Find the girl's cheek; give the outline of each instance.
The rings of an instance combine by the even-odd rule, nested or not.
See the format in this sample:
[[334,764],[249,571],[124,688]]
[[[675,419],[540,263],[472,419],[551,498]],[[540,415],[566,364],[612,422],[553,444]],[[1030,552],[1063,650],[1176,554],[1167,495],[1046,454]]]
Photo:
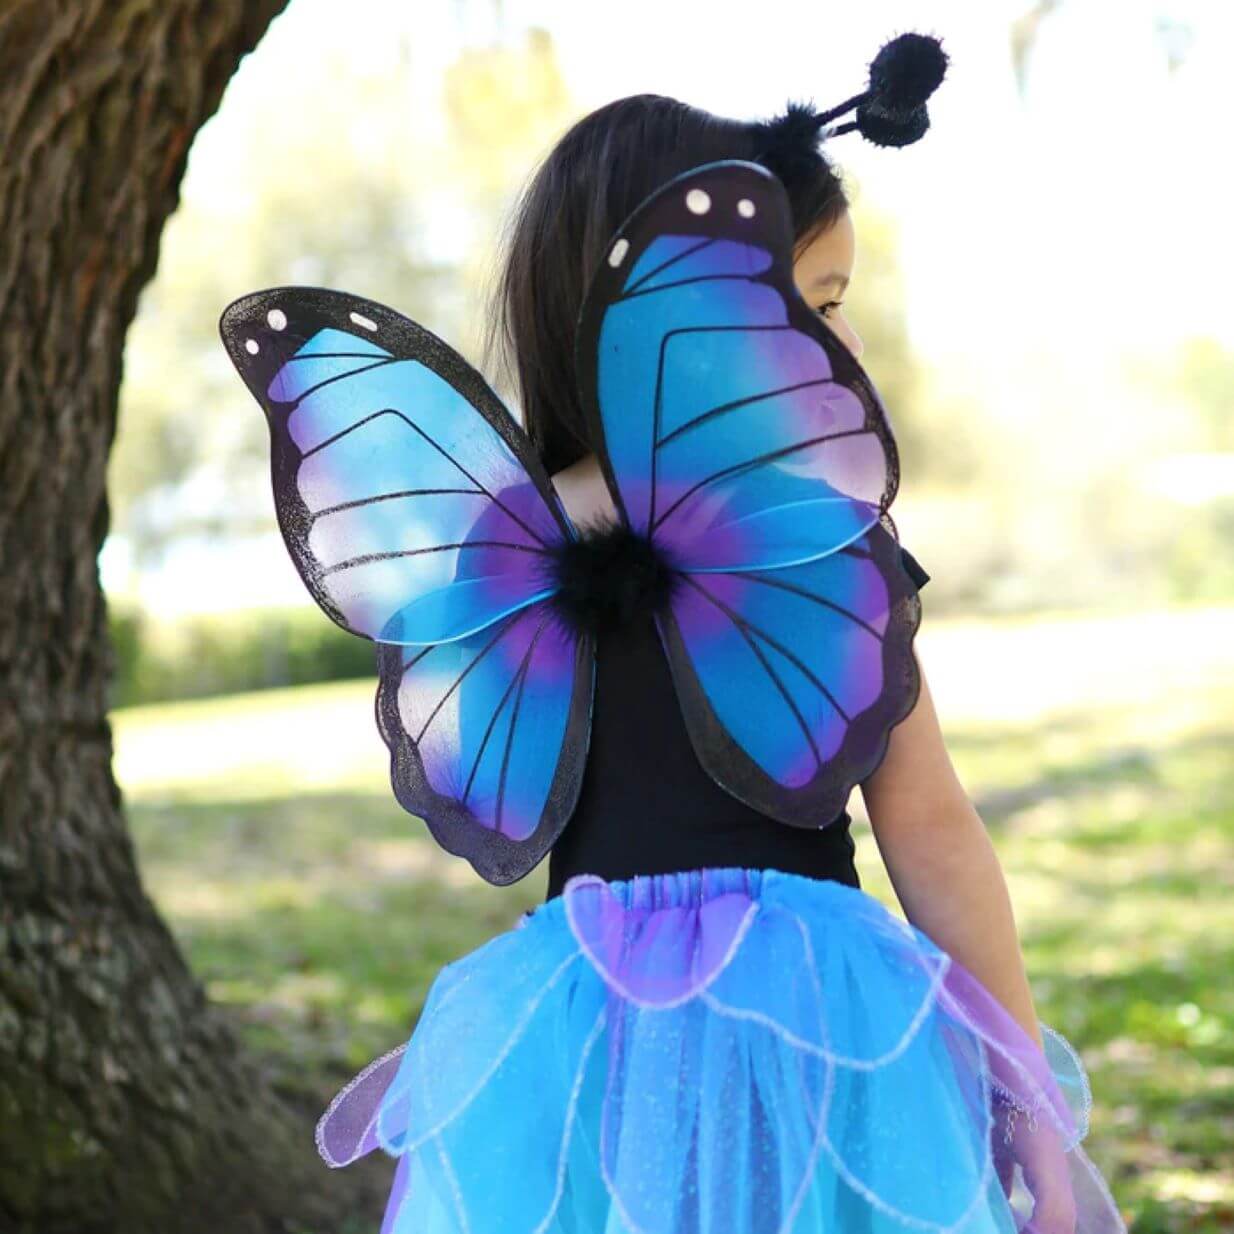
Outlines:
[[841,314],[837,314],[832,320],[832,325],[836,332],[856,359],[860,360],[864,349],[864,345],[860,337],[847,321]]

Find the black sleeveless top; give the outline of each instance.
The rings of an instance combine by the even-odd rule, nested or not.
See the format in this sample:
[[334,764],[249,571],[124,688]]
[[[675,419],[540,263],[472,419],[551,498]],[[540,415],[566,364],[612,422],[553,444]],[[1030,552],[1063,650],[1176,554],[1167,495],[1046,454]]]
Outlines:
[[[637,874],[668,873],[706,867],[775,868],[859,887],[847,810],[821,830],[792,827],[760,813],[719,787],[699,763],[688,736],[665,655],[651,617],[643,623],[603,633],[597,643],[596,682],[589,753],[577,806],[550,854],[547,899],[560,894],[569,876],[588,872],[610,880],[625,880]],[[900,549],[906,569],[919,589],[930,577],[907,550]]]

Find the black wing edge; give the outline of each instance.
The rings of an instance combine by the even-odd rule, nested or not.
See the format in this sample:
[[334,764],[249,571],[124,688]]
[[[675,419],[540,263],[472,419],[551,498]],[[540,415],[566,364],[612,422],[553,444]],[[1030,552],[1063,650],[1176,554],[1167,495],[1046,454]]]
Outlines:
[[930,581],[930,575],[921,565],[914,555],[901,545],[900,550],[903,566],[918,590]]
[[[887,411],[869,375],[835,332],[802,299],[792,278],[793,228],[787,195],[779,178],[761,164],[740,160],[724,160],[700,165],[667,182],[640,205],[611,237],[587,290],[575,334],[575,368],[585,420],[597,452],[608,489],[625,525],[630,525],[606,448],[597,392],[597,344],[604,313],[619,296],[628,271],[655,236],[673,234],[751,242],[767,249],[773,257],[770,269],[752,280],[771,284],[784,300],[791,326],[819,343],[826,352],[836,382],[855,392],[866,412],[865,427],[879,435],[887,458],[887,480],[879,505],[884,513],[892,503],[899,486],[900,465],[898,449]],[[685,204],[688,190],[699,187],[708,193],[713,205],[704,216],[692,213]],[[754,200],[757,209],[751,219],[741,218],[735,206],[742,197]],[[620,263],[614,267],[608,259],[619,239],[630,244]]]
[[[321,329],[334,328],[370,340],[398,359],[417,360],[449,384],[498,432],[532,480],[566,538],[578,536],[531,441],[513,415],[480,374],[456,350],[426,328],[385,305],[357,295],[320,287],[288,285],[257,290],[233,301],[220,314],[219,331],[225,349],[249,391],[265,413],[271,436],[271,471],[278,522],[297,569],[316,602],[337,625],[361,637],[370,637],[349,627],[321,583],[315,562],[306,544],[312,518],[297,489],[295,479],[302,457],[285,428],[294,405],[271,403],[266,393],[275,374],[292,355]],[[268,324],[267,314],[276,309],[283,312],[287,324],[280,330]],[[372,331],[352,320],[353,312],[373,323]],[[244,344],[251,339],[258,343],[257,354],[250,354]]]
[[[920,694],[920,675],[913,644],[922,617],[917,589],[903,563],[892,520],[886,515],[867,534],[871,557],[887,582],[891,604],[883,652],[884,689],[878,701],[853,721],[838,752],[806,787],[790,790],[771,779],[729,734],[716,715],[695,672],[670,606],[657,613],[657,627],[670,667],[690,739],[700,763],[720,787],[748,805],[784,823],[807,829],[820,829],[841,818],[853,788],[869,777],[884,760],[892,729],[912,712]],[[870,751],[863,760],[857,752]]]
[[[376,643],[379,682],[374,702],[377,725],[390,754],[390,778],[395,797],[404,810],[425,822],[437,843],[450,854],[465,858],[480,877],[490,884],[502,886],[518,882],[537,867],[553,846],[575,810],[583,782],[589,745],[595,678],[595,645],[593,636],[581,632],[576,643],[573,685],[565,736],[540,824],[528,838],[517,842],[483,827],[459,800],[439,794],[429,784],[418,748],[402,725],[398,707],[398,691],[403,672],[402,647]],[[525,608],[503,619],[508,622],[527,615]]]

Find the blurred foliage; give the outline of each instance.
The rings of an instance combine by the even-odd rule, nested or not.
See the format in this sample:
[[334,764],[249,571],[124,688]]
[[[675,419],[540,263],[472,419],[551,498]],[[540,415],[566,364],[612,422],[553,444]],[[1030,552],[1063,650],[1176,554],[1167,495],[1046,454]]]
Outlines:
[[574,108],[558,64],[554,45],[548,31],[532,28],[517,45],[468,46],[444,76],[443,105],[450,127],[451,172],[481,200],[503,200],[529,173],[530,163],[561,135],[565,123],[573,118]]
[[921,377],[921,416],[911,421],[907,447],[918,452],[904,467],[909,493],[893,510],[904,539],[932,573],[931,596],[936,611],[1021,612],[1062,608],[1109,609],[1222,601],[1234,596],[1234,422],[1234,352],[1213,337],[1195,337],[1171,352],[1127,355],[1113,370],[1087,369],[1082,350],[1068,357],[1025,357],[1022,367],[1007,373],[1004,408],[963,373],[926,365]]
[[171,622],[153,620],[133,607],[111,605],[109,618],[115,668],[110,697],[112,707],[369,676],[375,675],[375,648],[370,641],[353,636],[324,618],[315,607],[251,610],[204,614]]
[[863,342],[862,365],[869,371],[890,413],[904,472],[941,482],[949,478],[956,460],[950,452],[930,450],[923,397],[923,371],[911,348],[904,311],[905,299],[898,227],[894,219],[864,198],[859,181],[849,174],[845,178],[857,240],[852,286],[844,295],[845,315]]
[[1234,451],[1234,352],[1214,337],[1202,336],[1187,340],[1174,355],[1170,364],[1159,380],[1159,387],[1165,392],[1174,387],[1196,414],[1196,426],[1203,446],[1216,451]]

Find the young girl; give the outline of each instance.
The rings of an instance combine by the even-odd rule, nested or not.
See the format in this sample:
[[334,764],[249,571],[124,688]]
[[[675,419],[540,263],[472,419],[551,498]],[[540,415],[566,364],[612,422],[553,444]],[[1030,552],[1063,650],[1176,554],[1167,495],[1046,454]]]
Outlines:
[[[547,900],[510,930],[440,972],[410,1041],[371,1064],[337,1095],[318,1126],[318,1147],[329,1165],[343,1165],[379,1145],[399,1159],[382,1231],[591,1234],[808,1234],[913,1230],[1109,1234],[1125,1229],[1104,1182],[1082,1150],[1091,1095],[1075,1051],[1036,1018],[999,860],[949,760],[924,675],[910,647],[926,575],[881,519],[829,558],[835,570],[880,567],[888,657],[864,755],[852,754],[827,817],[793,814],[788,774],[769,788],[733,750],[735,733],[749,750],[781,722],[764,697],[774,682],[812,738],[820,731],[793,700],[807,661],[742,618],[717,680],[691,670],[677,643],[692,637],[684,607],[670,623],[648,597],[653,564],[623,528],[635,508],[624,422],[597,415],[593,386],[607,409],[634,383],[650,325],[646,298],[693,285],[698,322],[672,320],[657,343],[656,448],[674,436],[673,417],[695,396],[714,414],[747,404],[765,418],[750,432],[771,432],[777,398],[821,385],[784,370],[760,396],[704,397],[726,357],[764,327],[709,324],[702,318],[729,293],[754,296],[788,318],[773,330],[825,345],[832,380],[873,415],[878,407],[857,364],[863,345],[843,312],[843,294],[855,275],[855,233],[842,183],[818,141],[855,128],[881,146],[915,142],[929,125],[924,106],[947,63],[936,40],[904,34],[879,51],[867,91],[822,115],[796,104],[771,123],[727,121],[658,95],[623,98],[580,120],[547,156],[518,207],[495,303],[491,341],[507,350],[528,436],[587,552],[554,579],[574,618],[604,590],[605,618],[591,621],[595,671],[589,731],[551,848]],[[503,839],[472,843],[444,799],[429,792],[433,706],[416,729],[398,682],[432,662],[404,609],[373,633],[331,573],[373,559],[352,548],[340,566],[302,524],[376,499],[315,498],[317,454],[344,434],[276,418],[271,401],[305,406],[354,375],[356,354],[389,356],[304,293],[297,361],[350,366],[299,378],[276,347],[289,315],[264,294],[224,317],[224,337],[242,373],[268,351],[275,356],[250,385],[299,449],[275,456],[276,493],[289,544],[318,600],[350,629],[405,645],[383,648],[378,714],[401,800],[494,882],[509,882],[536,863]],[[908,925],[860,889],[843,801],[857,782]],[[770,301],[758,279],[766,253],[727,238],[776,209],[782,184],[791,231],[791,285]],[[481,408],[490,397],[451,354],[415,335],[413,351]],[[501,787],[561,740],[544,725],[526,746],[508,745]],[[403,415],[440,447],[453,420],[430,421],[430,395],[418,389]],[[800,512],[765,535],[807,536],[833,515],[794,497]],[[743,272],[688,270],[700,251],[735,254]],[[801,593],[797,568],[734,573]],[[699,347],[677,381],[664,356],[690,333]],[[388,310],[372,305],[349,319],[383,334]],[[722,233],[679,236],[731,204]],[[477,491],[431,487],[426,461],[422,489],[383,492],[382,498]],[[821,607],[803,646],[823,644],[832,628]],[[640,298],[636,330],[622,335],[616,311]],[[823,125],[856,106],[857,121],[823,132]],[[895,485],[894,445],[877,455]],[[802,479],[789,466],[775,472],[784,489]],[[841,611],[842,579],[824,605]],[[724,528],[703,539],[719,553]],[[364,456],[379,470],[386,448]]]

